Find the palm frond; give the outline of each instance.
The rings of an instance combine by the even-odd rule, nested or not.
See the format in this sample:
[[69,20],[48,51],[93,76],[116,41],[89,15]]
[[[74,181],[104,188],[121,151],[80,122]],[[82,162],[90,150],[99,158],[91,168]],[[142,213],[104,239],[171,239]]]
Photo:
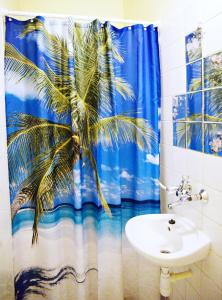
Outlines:
[[70,54],[71,54],[68,48],[67,40],[63,37],[60,37],[54,34],[50,34],[46,28],[43,22],[37,18],[35,18],[32,23],[27,23],[24,28],[23,32],[18,37],[23,38],[29,34],[34,32],[38,32],[39,33],[37,41],[37,43],[42,41],[45,47],[45,53],[48,57],[50,60],[50,64],[51,64],[54,71],[60,75],[69,77],[70,75],[70,68],[69,64]]
[[88,103],[84,101],[76,94],[77,95],[73,96],[70,102],[71,111],[72,123],[73,127],[77,130],[81,130],[82,127],[85,121],[85,119],[88,119],[89,123],[90,124],[94,124],[98,121],[99,117],[99,112],[92,106]]
[[6,42],[5,49],[5,66],[6,78],[8,81],[12,80],[16,83],[19,83],[20,81],[27,80],[31,83],[38,94],[39,98],[45,107],[52,110],[59,115],[63,114],[68,112],[69,106],[68,100],[66,96],[57,88],[49,78],[45,72],[39,68],[31,61],[22,54],[10,44]]
[[145,119],[141,118],[135,118],[121,115],[114,116],[100,119],[97,123],[90,127],[90,135],[92,143],[96,144],[101,143],[103,147],[115,147],[122,143],[136,143],[140,149],[144,149],[149,151],[157,146],[157,135],[149,124]]
[[[190,115],[188,118],[187,116],[187,120],[192,121],[201,120],[202,118],[202,114],[194,114]],[[182,121],[185,119],[180,120]]]
[[189,124],[188,122],[186,126],[185,123],[179,122],[177,123],[176,124],[176,130],[177,144],[178,146],[182,145],[186,145],[186,141],[187,131],[189,131],[189,126],[190,122]]
[[79,25],[74,24],[73,29],[74,50],[75,72],[75,85],[77,93],[77,97],[83,102],[85,102],[98,111],[108,113],[112,113],[112,99],[116,91],[119,92],[124,99],[132,99],[134,98],[132,90],[129,84],[123,79],[115,75],[113,63],[113,58],[111,46],[109,30],[104,28],[99,29],[92,26],[84,29]]
[[194,123],[187,123],[186,126],[186,131],[187,143],[187,147],[189,148],[191,143],[191,139],[192,137],[194,138],[195,136],[195,141],[196,145],[200,144],[201,145],[203,140],[202,137],[202,127],[201,129],[197,131],[196,129],[194,132],[194,126],[198,126]]
[[211,69],[211,70],[209,74],[205,74],[205,80],[208,80],[209,82],[210,87],[222,86],[222,69],[221,67],[219,68],[215,68]]
[[[206,92],[205,93],[206,108],[205,109],[208,114],[217,118],[221,118],[222,116],[222,89],[220,88],[216,89],[210,90]],[[208,116],[209,118],[209,115]]]
[[70,60],[73,60],[73,57],[68,47],[67,37],[61,37],[54,34],[50,34],[46,28],[43,22],[37,18],[35,18],[32,23],[27,23],[19,37],[22,38],[33,32],[37,32],[38,36],[37,43],[40,43],[44,45],[44,54],[47,58],[47,61],[44,55],[42,59],[44,63],[45,67],[45,72],[50,80],[54,85],[62,94],[68,98],[70,97],[70,94],[73,87],[73,79],[71,75],[73,71],[70,65]]
[[115,88],[122,97],[126,100],[134,100],[134,93],[131,86],[127,82],[127,81],[120,77],[115,77],[114,81],[115,87]]
[[33,116],[25,114],[14,114],[9,118],[8,123],[8,127],[14,130],[8,137],[8,147],[9,173],[11,182],[17,182],[16,186],[26,177],[32,167],[32,162],[34,158],[39,156],[40,154],[48,151],[55,146],[60,144],[68,139],[72,136],[72,131],[70,127],[66,125],[53,123],[45,119],[37,118]]
[[189,88],[191,92],[192,91],[196,91],[200,89],[199,88],[201,87],[201,79],[199,78],[193,78]]
[[205,119],[206,120],[212,122],[217,122],[215,123],[219,122],[222,122],[222,117],[213,116],[206,114],[204,115]]
[[122,54],[124,51],[124,50],[120,42],[120,39],[118,39],[117,35],[110,27],[109,30],[109,37],[108,42],[110,46],[112,53],[113,58],[120,63],[124,63],[124,60]]

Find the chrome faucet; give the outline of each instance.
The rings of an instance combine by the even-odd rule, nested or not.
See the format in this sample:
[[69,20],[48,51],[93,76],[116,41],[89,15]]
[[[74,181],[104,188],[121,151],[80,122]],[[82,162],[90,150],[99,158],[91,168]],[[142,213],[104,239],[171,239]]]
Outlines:
[[168,204],[168,208],[171,209],[175,207],[176,206],[183,204],[184,202],[191,201],[202,200],[206,201],[208,200],[208,196],[207,192],[203,189],[197,194],[192,194],[192,187],[188,176],[183,176],[181,182],[176,190],[176,195],[179,199],[178,200]]
[[192,187],[190,183],[189,178],[188,176],[182,176],[182,178],[181,182],[178,187],[176,191],[176,196],[181,198],[185,196],[186,197],[190,195],[191,195],[192,191]]

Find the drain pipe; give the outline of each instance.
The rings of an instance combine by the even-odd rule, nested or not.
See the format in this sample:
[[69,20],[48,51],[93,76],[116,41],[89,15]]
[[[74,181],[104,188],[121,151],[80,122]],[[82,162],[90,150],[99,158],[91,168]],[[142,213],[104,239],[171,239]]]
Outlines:
[[170,275],[169,268],[163,267],[161,268],[160,277],[160,294],[165,297],[169,297],[171,292]]
[[192,271],[190,270],[182,272],[176,273],[170,273],[169,268],[167,267],[161,267],[160,272],[160,294],[164,297],[169,297],[171,293],[171,282],[175,282],[178,280],[189,278],[192,276]]

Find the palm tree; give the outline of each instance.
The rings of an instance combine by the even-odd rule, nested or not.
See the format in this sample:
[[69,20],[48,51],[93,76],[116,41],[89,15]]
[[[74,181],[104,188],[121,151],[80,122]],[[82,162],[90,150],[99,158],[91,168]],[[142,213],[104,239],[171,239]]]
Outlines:
[[[98,28],[98,22],[93,22],[83,30],[78,24],[70,24],[69,40],[49,33],[46,29],[43,22],[36,18],[33,23],[27,24],[20,36],[21,39],[35,30],[45,42],[45,50],[47,61],[43,58],[44,68],[40,68],[16,49],[13,45],[6,43],[5,67],[7,80],[19,81],[28,80],[37,92],[40,103],[47,109],[53,111],[57,118],[56,122],[23,113],[12,114],[7,122],[13,133],[9,135],[8,144],[9,172],[12,192],[16,193],[11,206],[12,219],[24,204],[32,202],[35,209],[35,214],[33,228],[33,243],[37,242],[38,234],[37,228],[40,216],[48,209],[52,207],[55,196],[63,194],[65,189],[69,194],[73,193],[73,168],[77,160],[81,159],[93,169],[98,196],[106,212],[111,213],[102,191],[95,158],[93,153],[94,147],[100,143],[104,147],[114,147],[121,143],[131,142],[137,144],[142,149],[149,150],[156,145],[157,138],[152,128],[145,119],[131,117],[126,114],[116,116],[112,110],[112,103],[113,95],[118,92],[126,99],[133,100],[134,96],[131,87],[123,78],[117,76],[112,63],[113,58],[122,64],[123,59],[119,52],[115,38],[109,28]],[[75,46],[73,50],[69,50],[69,42]],[[71,114],[71,121],[66,120]]]

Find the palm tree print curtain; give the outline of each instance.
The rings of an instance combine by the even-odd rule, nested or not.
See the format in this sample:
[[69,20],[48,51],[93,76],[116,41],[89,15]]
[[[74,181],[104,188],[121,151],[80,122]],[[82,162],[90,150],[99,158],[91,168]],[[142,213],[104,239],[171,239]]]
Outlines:
[[124,226],[128,219],[136,215],[159,212],[159,133],[158,129],[160,94],[158,43],[157,30],[152,26],[145,28],[141,25],[135,25],[130,28],[118,29],[108,23],[103,24],[96,20],[88,24],[78,24],[70,20],[55,20],[37,17],[31,20],[20,21],[6,17],[5,73],[9,172],[13,238],[15,289],[16,300],[29,299],[91,300],[96,299],[105,300],[140,299],[139,293],[144,295],[145,291],[138,291],[139,279],[135,264],[135,256],[124,235]]

